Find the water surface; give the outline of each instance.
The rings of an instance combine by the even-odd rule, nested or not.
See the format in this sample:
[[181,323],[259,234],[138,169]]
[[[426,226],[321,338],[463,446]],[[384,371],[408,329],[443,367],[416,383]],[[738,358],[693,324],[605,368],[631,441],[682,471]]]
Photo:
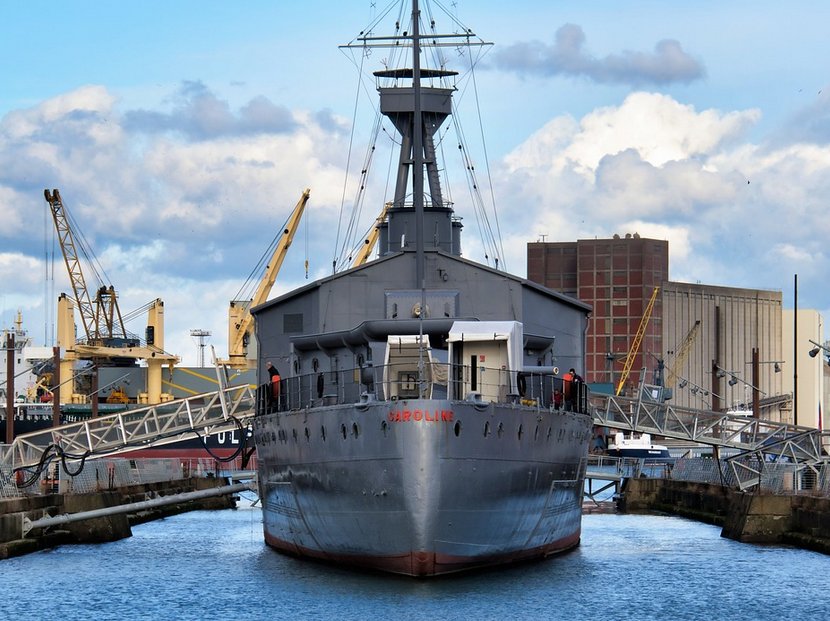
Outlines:
[[67,546],[0,562],[0,619],[18,620],[111,619],[231,619],[235,620],[320,619],[416,621],[447,619],[606,619],[625,620],[796,619],[803,621],[826,618],[829,560],[826,555],[785,547],[755,546],[721,539],[719,528],[675,517],[602,514],[584,516],[582,545],[575,551],[555,558],[511,568],[439,579],[421,580],[355,572],[282,556],[263,544],[260,509],[247,507],[236,510],[193,512],[134,527],[132,538],[108,544]]

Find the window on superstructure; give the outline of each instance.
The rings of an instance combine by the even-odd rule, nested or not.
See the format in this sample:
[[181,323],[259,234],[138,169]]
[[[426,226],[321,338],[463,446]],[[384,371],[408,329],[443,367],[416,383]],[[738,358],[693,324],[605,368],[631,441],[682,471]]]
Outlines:
[[303,313],[286,313],[283,317],[283,333],[287,334],[294,333],[302,333],[303,329]]

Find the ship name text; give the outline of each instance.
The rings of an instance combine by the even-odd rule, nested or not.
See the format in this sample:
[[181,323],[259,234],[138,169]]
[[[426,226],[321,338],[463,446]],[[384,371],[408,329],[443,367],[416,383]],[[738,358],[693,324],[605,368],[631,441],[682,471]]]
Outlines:
[[395,410],[389,411],[388,418],[389,422],[454,422],[454,412],[451,410],[435,410],[435,411],[415,409],[416,410]]

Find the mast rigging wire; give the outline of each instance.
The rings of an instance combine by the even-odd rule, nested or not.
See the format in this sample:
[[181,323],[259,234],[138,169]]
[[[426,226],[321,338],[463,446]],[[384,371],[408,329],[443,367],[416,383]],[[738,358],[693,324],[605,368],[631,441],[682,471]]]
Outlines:
[[[361,55],[360,63],[354,64],[358,70],[358,85],[356,90],[353,108],[352,124],[350,132],[349,143],[347,154],[346,168],[341,196],[341,203],[338,217],[337,230],[334,248],[334,255],[332,261],[332,272],[336,274],[337,264],[337,249],[340,244],[340,236],[346,197],[346,193],[351,165],[352,149],[353,151],[358,105],[360,97],[361,87],[363,83],[361,78],[363,69],[363,63],[366,55],[365,50]],[[355,63],[353,57],[351,62]]]
[[279,242],[284,235],[290,216],[289,214],[265,250],[259,258],[255,266],[248,275],[233,299],[236,300],[247,300],[252,298],[258,284],[261,280],[267,266],[267,262],[272,256]]
[[[391,13],[394,5],[398,4],[397,19],[394,30],[395,36],[406,35],[408,30],[402,30],[401,23],[411,24],[411,13],[403,23],[404,2],[392,2],[384,8],[375,20],[347,45],[340,48],[352,49],[351,60],[358,71],[359,81],[353,113],[352,131],[350,136],[347,166],[341,201],[334,258],[332,262],[334,272],[351,265],[351,258],[365,239],[365,235],[358,240],[356,233],[365,202],[369,168],[374,158],[379,132],[383,131],[393,144],[401,144],[383,125],[377,104],[373,103],[376,119],[350,218],[344,223],[345,197],[354,144],[358,102],[361,88],[369,101],[375,102],[362,78],[367,77],[365,61],[372,51],[367,38],[380,21]],[[491,222],[480,189],[467,140],[461,128],[457,108],[453,105],[453,124],[458,140],[458,147],[464,168],[474,214],[487,264],[492,258],[497,268],[507,266],[503,262],[504,252],[498,215],[495,214],[495,227]],[[481,140],[484,145],[484,161],[492,207],[495,212],[495,195],[481,116],[480,98],[474,69],[486,52],[469,53],[469,68],[451,84],[445,77],[429,78],[424,80],[437,81],[444,87],[459,91],[459,101],[471,86],[474,97]],[[425,2],[423,14],[429,18],[429,26],[421,31],[436,34],[433,4],[445,14],[459,28],[458,37],[475,38],[480,44],[475,46],[486,49],[490,47],[462,23],[440,2]],[[400,64],[407,62],[412,48],[411,41],[400,40],[390,47],[389,57],[382,62],[386,68],[405,68]],[[424,53],[430,55],[435,66],[446,69],[448,62],[441,45],[427,35],[420,45]],[[445,201],[448,206],[453,204],[448,170],[445,166],[441,171],[446,194]],[[443,142],[450,130],[449,126],[438,131],[436,145],[445,163]],[[471,45],[455,48],[462,57]],[[354,57],[355,50],[360,50],[361,57],[358,62]],[[388,176],[384,196],[389,192]],[[354,45],[361,40],[362,46]],[[374,218],[368,229],[374,225]]]
[[483,152],[485,163],[486,172],[496,226],[496,234],[498,242],[499,255],[502,259],[502,268],[506,270],[507,266],[505,260],[505,255],[503,247],[497,209],[495,209],[495,195],[493,186],[488,153],[482,120],[480,104],[480,99],[477,86],[475,67],[477,63],[473,63],[472,56],[470,54],[470,69],[471,81],[473,85],[474,99],[476,106]]

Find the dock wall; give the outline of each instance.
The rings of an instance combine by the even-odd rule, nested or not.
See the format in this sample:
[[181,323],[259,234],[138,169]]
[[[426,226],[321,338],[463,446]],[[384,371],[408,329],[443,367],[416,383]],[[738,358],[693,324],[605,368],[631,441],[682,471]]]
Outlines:
[[44,517],[71,514],[144,501],[153,498],[224,486],[228,483],[224,478],[208,477],[192,477],[178,480],[129,485],[111,490],[80,494],[52,494],[0,499],[0,560],[64,544],[109,542],[132,536],[131,526],[192,510],[203,509],[223,509],[235,507],[235,498],[230,495],[211,497],[158,507],[133,513],[123,513],[88,519],[63,525],[59,528],[47,529],[36,529],[24,535],[24,518],[34,521]]
[[721,536],[746,543],[784,543],[830,555],[830,498],[804,495],[789,495],[766,493],[745,493],[714,484],[654,478],[630,478],[624,483],[618,505],[620,511],[628,513],[642,513],[663,512],[723,527]]

